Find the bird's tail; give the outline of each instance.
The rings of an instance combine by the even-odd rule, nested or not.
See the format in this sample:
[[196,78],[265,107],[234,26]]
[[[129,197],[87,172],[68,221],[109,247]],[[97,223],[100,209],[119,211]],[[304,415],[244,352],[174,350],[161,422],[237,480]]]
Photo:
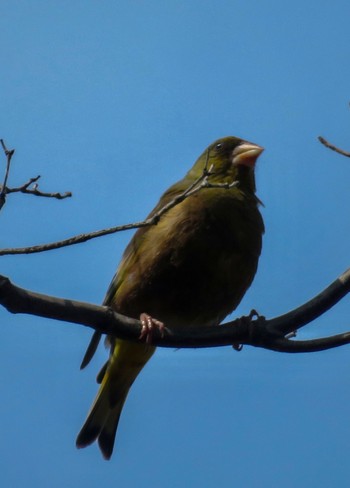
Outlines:
[[106,366],[102,369],[103,375],[101,379],[101,386],[88,414],[87,418],[77,437],[76,444],[78,448],[86,447],[97,440],[100,448],[105,459],[110,459],[113,450],[116,432],[121,412],[129,390],[132,384],[143,367],[155,351],[155,347],[144,344],[132,343],[127,341],[117,340],[115,344],[113,352]]

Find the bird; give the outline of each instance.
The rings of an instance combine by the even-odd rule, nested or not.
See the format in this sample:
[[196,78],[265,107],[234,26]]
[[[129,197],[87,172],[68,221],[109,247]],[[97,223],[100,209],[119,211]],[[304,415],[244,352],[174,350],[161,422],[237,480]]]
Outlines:
[[[139,343],[107,336],[106,342],[110,348],[109,358],[96,378],[100,388],[76,440],[76,446],[81,449],[97,441],[103,456],[107,461],[112,456],[119,419],[130,388],[142,369],[157,349],[152,343],[152,330],[158,327],[163,334],[164,327],[178,329],[188,326],[200,328],[217,325],[236,308],[252,282],[257,270],[264,231],[264,223],[259,209],[261,202],[256,195],[255,170],[256,161],[264,149],[260,146],[237,137],[228,136],[217,140],[208,146],[184,177],[165,192],[149,216],[153,216],[176,198],[183,195],[176,204],[163,213],[155,225],[139,228],[131,239],[125,250],[118,268],[112,280],[103,303],[117,312],[141,320],[142,330]],[[95,332],[84,357],[81,367],[85,367],[92,358],[101,337],[100,332]]]

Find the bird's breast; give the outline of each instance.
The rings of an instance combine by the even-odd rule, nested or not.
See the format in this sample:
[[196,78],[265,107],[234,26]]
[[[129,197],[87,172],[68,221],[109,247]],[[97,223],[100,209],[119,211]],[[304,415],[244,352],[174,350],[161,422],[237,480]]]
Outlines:
[[146,312],[174,327],[189,325],[202,325],[218,323],[228,314],[235,309],[254,277],[261,248],[262,222],[256,203],[250,205],[232,198],[202,198],[198,195],[187,199],[164,215],[156,226],[150,228],[142,234],[138,243],[136,234],[135,249],[129,256],[129,268],[115,297],[120,312],[133,316]]

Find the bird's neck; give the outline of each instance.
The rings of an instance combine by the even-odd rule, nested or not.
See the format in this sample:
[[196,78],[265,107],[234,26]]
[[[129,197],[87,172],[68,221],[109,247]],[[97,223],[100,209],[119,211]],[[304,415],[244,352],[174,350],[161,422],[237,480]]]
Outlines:
[[239,180],[239,187],[246,192],[253,194],[255,194],[256,190],[255,178],[254,171],[252,168],[242,165],[238,165],[236,169],[236,178],[238,182]]

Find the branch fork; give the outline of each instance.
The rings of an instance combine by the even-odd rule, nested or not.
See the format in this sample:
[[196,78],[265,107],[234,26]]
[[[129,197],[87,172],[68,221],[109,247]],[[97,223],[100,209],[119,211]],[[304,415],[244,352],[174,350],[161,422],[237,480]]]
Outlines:
[[[292,353],[321,351],[350,343],[350,331],[329,337],[304,341],[291,340],[295,331],[309,323],[331,308],[350,292],[350,268],[330,285],[315,297],[296,309],[278,317],[267,319],[253,310],[249,315],[218,326],[206,327],[193,327],[189,324],[184,324],[181,330],[165,328],[162,335],[161,331],[155,330],[151,342],[156,346],[176,348],[192,348],[225,346],[232,345],[240,351],[242,345],[249,345],[275,351]],[[12,284],[8,278],[0,275],[0,304],[12,313],[25,313],[82,325],[89,327],[99,332],[135,342],[139,342],[142,326],[140,321],[114,312],[111,308],[72,300],[53,297],[26,290]]]

